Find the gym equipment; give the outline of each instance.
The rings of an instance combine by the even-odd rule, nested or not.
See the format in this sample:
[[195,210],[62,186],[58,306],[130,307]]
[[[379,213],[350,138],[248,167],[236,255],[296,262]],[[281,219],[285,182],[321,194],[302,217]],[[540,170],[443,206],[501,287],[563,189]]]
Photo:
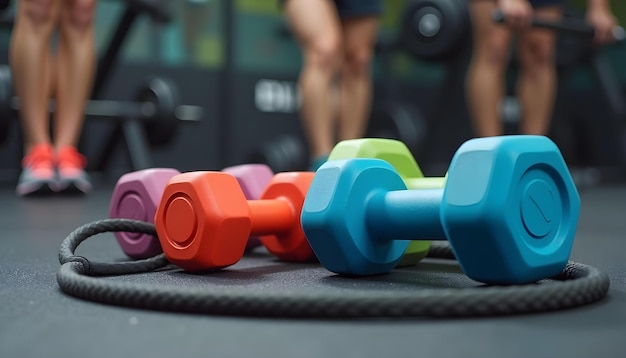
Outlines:
[[[175,136],[182,121],[200,121],[203,115],[203,108],[198,106],[183,105],[179,104],[179,98],[178,90],[172,81],[163,78],[155,77],[140,86],[134,101],[92,100],[87,101],[85,111],[87,117],[94,118],[117,119],[123,121],[129,121],[138,120],[143,123],[148,141],[153,146],[167,145]],[[13,96],[11,74],[8,66],[2,65],[0,69],[0,121],[5,122],[13,119],[20,107],[19,98]],[[50,103],[50,111],[54,112],[56,103],[53,99]],[[8,126],[4,122],[3,127]]]
[[400,32],[400,42],[405,49],[415,57],[428,61],[442,61],[447,60],[457,55],[471,43],[470,39],[471,29],[466,0],[413,0],[408,2],[404,10]]
[[[124,218],[154,223],[154,215],[164,189],[170,179],[180,173],[176,168],[151,168],[123,174],[117,181],[112,194],[109,206],[109,218]],[[127,256],[137,259],[147,258],[161,253],[162,249],[156,237],[144,234],[140,235],[132,233],[116,232],[115,236],[120,247]]]
[[302,205],[314,173],[304,172],[279,173],[274,176],[258,200],[247,200],[234,176],[228,173],[203,171],[184,173],[171,178],[164,191],[155,216],[155,225],[162,248],[169,261],[185,270],[194,271],[221,268],[233,265],[241,259],[249,236],[261,236],[261,241],[270,253],[285,261],[313,261],[315,257],[302,231],[299,219]]
[[[329,156],[328,161],[356,158],[372,158],[384,160],[394,167],[409,189],[424,189],[443,188],[445,184],[445,177],[434,177],[426,178],[406,145],[399,140],[366,138],[367,139],[358,139],[341,141],[334,147]],[[409,244],[398,266],[412,265],[416,264],[426,256],[431,245],[430,241],[412,241]]]
[[[566,17],[559,21],[552,21],[538,18],[534,18],[530,21],[532,27],[548,29],[567,34],[574,34],[578,36],[587,36],[589,41],[592,39],[595,33],[595,29],[584,20]],[[612,32],[614,39],[619,42],[626,40],[626,32],[622,26],[615,26]],[[505,23],[505,18],[501,10],[495,10],[492,14],[492,19],[497,23]]]
[[[11,81],[10,72],[7,66],[0,66],[0,98],[8,98],[12,97],[12,88]],[[0,105],[0,144],[4,143],[7,139],[10,128],[10,119],[12,116],[12,112]]]
[[308,167],[308,152],[302,139],[295,135],[284,134],[263,143],[248,157],[247,162],[254,163],[267,164],[275,173],[303,170]]
[[[534,18],[530,21],[532,27],[552,30],[563,36],[559,36],[557,42],[557,63],[559,67],[567,69],[579,65],[594,52],[592,40],[596,30],[583,19],[578,17],[574,10],[566,7],[564,13],[563,18],[558,21],[549,20],[538,18]],[[626,38],[626,32],[622,26],[615,26],[613,30],[613,37],[616,42],[623,42]],[[492,17],[493,21],[504,25],[505,21],[504,14],[499,10],[494,10]]]
[[[119,178],[114,188],[109,207],[109,218],[122,218],[149,222],[153,223],[155,214],[163,192],[169,180],[180,173],[177,169],[169,168],[151,168],[125,174]],[[238,181],[246,199],[258,199],[274,174],[266,165],[249,164],[224,168],[223,172],[232,174]],[[117,232],[115,236],[120,247],[127,256],[137,259],[148,258],[163,252],[158,239],[154,236],[148,235],[139,235],[131,233]],[[250,249],[261,244],[258,238],[250,237],[246,249]]]
[[[420,111],[415,107],[396,100],[379,100],[374,102],[371,110],[365,137],[370,138],[393,139],[400,141],[416,152],[420,147],[423,140],[427,133],[426,126],[426,120]],[[391,97],[389,91],[386,91],[386,97]]]
[[[358,282],[354,282],[356,289],[330,293],[307,290],[286,290],[282,292],[271,290],[251,290],[246,286],[238,287],[230,286],[213,287],[209,284],[202,284],[196,287],[187,287],[165,283],[151,284],[130,284],[109,277],[166,270],[172,267],[164,255],[142,260],[127,262],[96,262],[74,253],[79,245],[89,237],[102,233],[121,231],[156,235],[154,224],[123,219],[108,219],[85,224],[69,234],[61,243],[58,258],[61,265],[56,276],[59,287],[65,294],[81,299],[100,303],[161,311],[240,316],[295,318],[382,317],[436,317],[440,318],[497,316],[527,314],[569,309],[595,303],[606,297],[610,287],[610,280],[608,275],[595,267],[570,261],[560,274],[541,284],[498,287],[454,288],[442,287],[396,292],[378,292],[374,290],[358,290]],[[449,246],[434,245],[428,257],[454,262],[455,256]]]
[[445,187],[441,189],[408,190],[397,171],[388,163],[379,159],[356,159],[328,162],[318,170],[310,187],[301,214],[302,227],[319,261],[330,271],[346,275],[370,275],[388,272],[397,265],[408,245],[408,240],[448,240],[463,271],[472,279],[489,284],[525,284],[555,276],[566,266],[573,243],[580,207],[580,197],[558,148],[548,137],[520,135],[473,139],[462,144],[452,159]]

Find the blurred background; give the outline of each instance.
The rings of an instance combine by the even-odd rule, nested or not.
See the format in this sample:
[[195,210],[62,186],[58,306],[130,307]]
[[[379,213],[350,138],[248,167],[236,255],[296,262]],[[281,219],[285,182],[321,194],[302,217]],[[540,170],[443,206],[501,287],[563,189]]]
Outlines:
[[[170,21],[160,22],[147,15],[138,16],[125,39],[117,61],[103,86],[102,99],[129,100],[135,98],[142,81],[153,75],[167,77],[177,86],[180,104],[196,105],[204,108],[200,120],[182,123],[166,144],[152,145],[149,151],[153,166],[177,168],[182,171],[220,168],[253,161],[269,161],[276,171],[302,169],[307,156],[297,111],[299,100],[296,83],[301,63],[300,50],[286,28],[277,0],[164,0],[148,2],[165,10],[171,17]],[[410,146],[426,175],[442,175],[455,149],[472,135],[463,97],[462,78],[466,56],[434,61],[419,58],[401,49],[381,48],[374,62],[375,94],[370,132],[374,136],[398,137]],[[624,169],[626,148],[626,113],[613,113],[588,63],[581,61],[570,68],[561,81],[553,131],[555,140],[571,166]],[[109,146],[110,136],[115,136],[115,120],[87,120],[81,145],[90,162],[90,169],[115,179],[122,173],[134,169],[122,142]],[[122,0],[99,0],[97,12],[97,38],[99,52],[104,53],[130,3]],[[18,121],[13,121],[5,141],[0,143],[0,182],[13,186],[20,170],[21,146]],[[619,86],[619,97],[623,103],[626,80],[626,45],[620,44],[601,49]],[[385,11],[380,30],[381,39],[397,37],[407,0],[384,0]],[[0,62],[6,64],[10,26],[5,26],[0,33]],[[614,0],[611,7],[622,25],[626,24],[626,2]],[[514,101],[512,106],[503,106],[507,122],[514,126],[516,119]],[[572,0],[568,4],[573,11],[584,8],[586,0]],[[513,64],[510,76],[516,76]]]

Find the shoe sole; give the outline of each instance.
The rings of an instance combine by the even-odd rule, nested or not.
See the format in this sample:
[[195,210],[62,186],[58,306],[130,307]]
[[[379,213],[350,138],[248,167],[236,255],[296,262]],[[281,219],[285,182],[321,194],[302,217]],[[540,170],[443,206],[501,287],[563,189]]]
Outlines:
[[23,196],[45,196],[50,195],[56,192],[57,188],[55,187],[54,183],[48,182],[35,182],[33,183],[29,183],[18,185],[16,191],[18,195]]
[[57,191],[60,193],[72,195],[84,195],[89,193],[92,189],[92,185],[84,180],[68,180],[59,182],[59,187]]

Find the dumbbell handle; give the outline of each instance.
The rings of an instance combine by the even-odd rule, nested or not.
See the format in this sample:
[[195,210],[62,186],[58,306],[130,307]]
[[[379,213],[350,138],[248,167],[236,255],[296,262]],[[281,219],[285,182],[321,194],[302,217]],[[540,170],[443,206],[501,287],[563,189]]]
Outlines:
[[[592,37],[595,32],[594,28],[584,21],[572,19],[563,19],[559,21],[551,21],[534,18],[531,23],[531,26],[539,28],[551,29],[560,32],[569,33],[579,35]],[[613,29],[613,38],[619,42],[626,40],[626,30],[620,26],[615,26]],[[492,14],[493,21],[500,23],[504,23],[504,16],[503,12],[499,10],[495,10]]]
[[443,189],[420,189],[418,190],[404,190],[381,192],[375,195],[367,202],[366,215],[367,226],[373,236],[385,239],[430,240],[447,240],[440,217],[440,209],[443,196]]
[[254,236],[263,235],[269,235],[292,230],[294,226],[299,225],[299,213],[296,213],[293,207],[287,200],[279,199],[270,199],[268,200],[248,200],[248,204],[251,212],[250,216],[251,220],[251,230],[250,235]]
[[[132,119],[150,118],[156,114],[157,107],[154,103],[148,102],[117,101],[115,100],[90,100],[86,102],[84,114],[88,116],[101,117],[134,118]],[[198,106],[186,105],[180,105],[175,108],[175,115],[177,120],[193,121],[197,121],[201,120],[203,113],[203,108]],[[11,108],[19,111],[20,105],[18,96],[11,99]],[[56,109],[56,102],[51,100],[49,106],[49,111],[53,113]]]

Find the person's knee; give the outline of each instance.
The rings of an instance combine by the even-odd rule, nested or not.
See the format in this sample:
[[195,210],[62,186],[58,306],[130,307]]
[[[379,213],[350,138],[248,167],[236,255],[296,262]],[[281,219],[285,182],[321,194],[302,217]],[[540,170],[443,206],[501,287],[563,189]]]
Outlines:
[[505,38],[490,38],[476,50],[479,54],[478,59],[493,68],[502,70],[505,69],[508,64],[509,58],[509,41]]
[[64,10],[64,25],[83,31],[93,26],[94,11],[96,4],[96,0],[72,0],[65,6],[67,6]]
[[532,68],[553,66],[555,54],[555,46],[553,41],[546,40],[544,41],[534,41],[526,43],[520,48],[520,61],[523,67]]
[[319,70],[326,72],[332,72],[336,70],[340,62],[341,56],[341,44],[338,38],[332,37],[331,36],[315,41],[308,46],[307,57],[307,63],[310,65],[315,67]]
[[57,0],[23,0],[17,8],[20,9],[17,15],[21,17],[19,21],[24,21],[38,28],[43,27],[51,27],[57,20],[56,9],[55,5]]
[[362,77],[368,75],[370,66],[372,59],[372,50],[365,48],[360,49],[347,51],[344,58],[344,71],[348,74],[354,76]]

